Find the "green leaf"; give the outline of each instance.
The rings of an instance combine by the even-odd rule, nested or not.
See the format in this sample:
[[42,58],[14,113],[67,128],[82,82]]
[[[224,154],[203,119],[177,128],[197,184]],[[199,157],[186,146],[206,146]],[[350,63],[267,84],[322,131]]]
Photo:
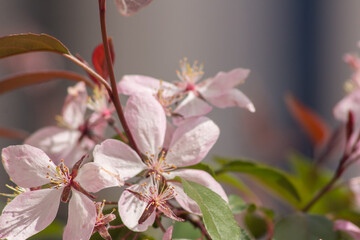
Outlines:
[[250,161],[240,160],[230,160],[222,158],[217,158],[216,160],[224,165],[220,169],[216,171],[216,174],[221,174],[225,172],[236,172],[248,174],[256,179],[291,203],[295,205],[300,201],[300,197],[297,190],[291,181],[289,176],[284,172],[266,165]]
[[248,205],[242,198],[236,195],[230,195],[228,196],[229,202],[229,207],[231,211],[234,215],[243,212],[246,208],[247,210]]
[[[300,207],[305,206],[314,196],[321,189],[330,181],[334,174],[331,170],[322,168],[318,166],[317,167],[312,164],[312,160],[305,157],[305,156],[298,154],[292,154],[290,157],[290,161],[294,172],[293,176],[292,181],[295,185],[301,195],[302,202]],[[335,188],[328,192],[321,198],[316,202],[310,210],[311,213],[322,214],[326,214],[331,212],[333,214],[337,212],[346,210],[351,208],[352,202],[352,195],[349,188],[340,187],[342,188]]]
[[227,173],[220,173],[222,174],[217,174],[215,177],[215,179],[219,182],[227,184],[242,192],[248,196],[253,197],[255,197],[255,194],[243,183],[241,179],[237,178],[231,174]]
[[249,231],[255,238],[259,238],[265,235],[268,229],[267,223],[265,219],[259,215],[255,213],[251,213],[249,212],[245,214],[244,219],[246,226]]
[[198,204],[202,213],[205,226],[208,232],[213,240],[217,240],[240,239],[238,240],[246,239],[242,233],[232,214],[230,209],[227,203],[216,193],[200,184],[193,182],[187,181],[181,178],[184,189],[184,192]]
[[197,228],[196,228],[189,222],[188,221],[184,222],[180,222],[176,221],[174,225],[173,234],[173,239],[197,239],[201,237],[201,231]]
[[58,40],[55,38],[45,34],[36,34],[30,33],[28,34],[19,34],[6,36],[0,38],[0,58],[3,58],[19,54],[38,51],[49,51],[58,53],[63,54],[70,54],[69,50]]
[[35,84],[41,83],[60,78],[67,79],[78,82],[81,81],[85,82],[89,86],[91,87],[95,85],[86,78],[81,75],[72,72],[62,71],[45,71],[47,72],[42,72],[28,73],[9,77],[0,81],[0,94],[14,90],[21,87],[29,86]]
[[240,239],[243,240],[251,240],[251,239],[247,232],[242,228],[240,230],[242,238]]
[[320,215],[310,215],[301,213],[297,213],[279,221],[275,226],[274,233],[274,239],[279,240],[287,239],[296,240],[317,240],[321,239],[328,240],[337,240],[337,235],[333,228],[333,223],[325,217]]
[[215,177],[214,169],[209,165],[202,163],[198,163],[198,164],[187,167],[185,168],[190,169],[188,168],[193,169],[202,170],[208,173],[213,177]]

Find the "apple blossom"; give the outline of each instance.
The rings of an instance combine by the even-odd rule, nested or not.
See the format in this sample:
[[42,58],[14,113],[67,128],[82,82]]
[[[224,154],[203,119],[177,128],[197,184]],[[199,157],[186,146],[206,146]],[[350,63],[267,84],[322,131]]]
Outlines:
[[[65,159],[67,165],[73,165],[75,161],[92,149],[96,143],[102,140],[102,136],[106,122],[105,119],[111,114],[111,110],[108,109],[104,99],[104,91],[101,90],[95,90],[95,100],[89,101],[90,105],[95,112],[91,115],[89,119],[85,119],[85,114],[88,102],[88,98],[84,82],[80,82],[73,87],[68,88],[68,95],[66,98],[62,113],[62,116],[58,116],[59,126],[52,126],[41,128],[25,140],[25,143],[39,148],[47,153],[55,163],[59,163],[60,159]],[[96,91],[99,93],[96,95]]]
[[138,12],[141,9],[146,6],[150,4],[153,0],[115,0],[115,2],[120,13],[124,16],[131,16]]
[[105,205],[105,201],[101,202],[99,202],[95,203],[96,207],[96,210],[97,214],[96,219],[95,226],[93,230],[93,235],[95,232],[99,232],[99,233],[103,239],[110,240],[112,239],[108,231],[109,223],[115,219],[116,219],[116,216],[112,212],[108,214],[104,215],[103,213],[103,209]]
[[360,109],[359,105],[360,101],[360,61],[359,57],[355,54],[347,54],[344,56],[344,60],[354,71],[350,79],[345,84],[345,89],[348,93],[344,98],[337,103],[333,110],[335,118],[343,122],[346,122],[349,111],[353,112],[356,124],[356,125],[360,125]]
[[340,230],[345,232],[351,236],[352,238],[356,239],[360,239],[360,228],[354,224],[348,221],[344,220],[336,220],[334,223],[334,229],[336,230]]
[[163,239],[161,240],[171,240],[172,238],[173,230],[173,226],[170,226],[166,231],[164,234]]
[[62,162],[56,166],[50,158],[40,149],[27,145],[19,145],[17,146],[10,146],[2,150],[2,159],[4,167],[12,180],[19,186],[23,188],[38,189],[21,193],[17,196],[4,208],[0,217],[0,238],[7,238],[8,240],[25,239],[33,235],[47,227],[54,220],[61,201],[68,202],[71,192],[72,194],[69,204],[69,209],[68,222],[64,232],[63,239],[73,239],[86,240],[90,238],[96,219],[96,213],[95,206],[92,201],[88,198],[89,194],[80,186],[76,178],[82,159],[76,163],[71,173],[67,166]]
[[[162,104],[164,108],[169,108],[169,105],[180,103],[172,112],[176,116],[180,116],[185,119],[191,117],[201,116],[206,114],[211,111],[212,107],[208,103],[220,108],[224,108],[234,106],[242,107],[247,109],[252,112],[255,112],[255,108],[251,101],[239,90],[234,87],[244,82],[250,71],[246,69],[238,68],[226,73],[220,72],[214,77],[198,83],[203,75],[202,66],[198,66],[196,62],[191,66],[186,60],[180,61],[181,71],[177,71],[177,75],[180,80],[173,84],[145,76],[137,75],[127,75],[122,78],[118,85],[120,93],[128,95],[145,92],[153,94]],[[183,101],[179,102],[182,97],[184,97]],[[160,100],[165,99],[165,104]],[[163,96],[159,99],[159,93]]]
[[[106,187],[121,186],[124,181],[135,176],[141,172],[150,173],[154,172],[162,175],[167,179],[172,179],[179,176],[187,180],[197,182],[209,188],[220,195],[223,199],[227,201],[227,197],[222,187],[209,174],[202,170],[184,169],[176,169],[189,166],[199,163],[204,158],[216,141],[219,135],[219,130],[215,123],[206,117],[202,117],[188,120],[174,130],[166,133],[167,124],[165,114],[163,109],[159,102],[149,94],[131,95],[125,108],[125,115],[128,120],[130,130],[137,143],[139,148],[143,155],[142,158],[132,149],[127,145],[120,141],[112,139],[106,140],[94,148],[94,163],[86,164],[82,169],[83,171],[77,176],[81,179],[85,179],[83,186],[87,191],[96,192]],[[181,184],[174,183],[175,198],[183,208],[192,213],[201,214],[197,204],[184,193]],[[143,228],[133,225],[128,227],[136,231],[143,231]],[[119,201],[119,209],[127,208],[121,205],[125,202]],[[129,189],[133,191],[138,191],[134,185]],[[129,192],[124,192],[125,195],[129,195]],[[96,181],[96,185],[90,184]]]
[[155,172],[150,172],[150,177],[141,184],[135,184],[126,189],[121,196],[119,202],[119,213],[125,225],[132,229],[141,231],[145,230],[148,226],[152,225],[155,219],[156,211],[157,210],[161,212],[168,217],[177,221],[184,221],[183,219],[176,216],[171,209],[171,205],[168,204],[168,201],[174,198],[176,194],[173,187],[167,183],[163,177]]

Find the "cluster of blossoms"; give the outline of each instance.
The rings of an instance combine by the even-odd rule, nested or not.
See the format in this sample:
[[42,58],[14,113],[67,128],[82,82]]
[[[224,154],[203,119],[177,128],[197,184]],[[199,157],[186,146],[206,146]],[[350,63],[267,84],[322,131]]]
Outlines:
[[[125,75],[118,83],[113,73],[114,52],[111,39],[107,38],[105,19],[105,0],[98,0],[103,43],[95,48],[92,59],[93,67],[80,57],[72,55],[62,43],[49,35],[21,34],[1,38],[0,58],[33,51],[53,51],[69,59],[84,69],[89,76],[67,77],[80,82],[70,88],[60,115],[56,116],[57,125],[41,128],[25,139],[23,145],[10,146],[1,150],[2,165],[16,186],[8,186],[13,192],[0,194],[9,198],[0,216],[0,239],[21,240],[31,237],[44,229],[54,221],[61,202],[68,204],[68,219],[63,234],[64,240],[88,240],[97,232],[103,239],[112,240],[111,229],[124,228],[122,239],[136,239],[151,226],[160,228],[164,233],[163,240],[171,240],[175,221],[188,221],[201,231],[201,238],[212,239],[250,239],[235,221],[232,215],[246,211],[243,221],[254,238],[278,239],[293,238],[293,230],[298,227],[304,239],[310,236],[317,239],[328,239],[327,234],[335,229],[343,231],[355,239],[360,239],[360,229],[352,223],[335,215],[333,225],[328,224],[329,219],[305,214],[333,187],[347,169],[360,158],[360,58],[354,54],[347,54],[344,59],[355,71],[345,86],[347,95],[334,106],[334,117],[343,123],[338,130],[330,133],[321,118],[300,103],[291,99],[289,107],[312,139],[320,160],[325,159],[339,144],[342,155],[332,178],[303,206],[302,198],[309,198],[299,191],[307,171],[302,165],[299,173],[304,176],[293,176],[292,180],[280,171],[250,161],[224,160],[220,169],[205,171],[206,167],[200,163],[207,155],[218,139],[220,132],[219,127],[206,116],[214,108],[240,107],[255,113],[254,104],[236,87],[244,82],[250,73],[248,69],[237,68],[227,72],[220,72],[213,77],[203,80],[203,66],[197,62],[190,64],[186,58],[180,61],[180,70],[176,72],[177,80],[169,82],[142,75]],[[245,165],[247,172],[279,192],[297,210],[302,212],[276,222],[268,209],[251,204],[245,211],[242,199],[235,196],[228,197],[222,187],[213,177]],[[131,16],[154,0],[114,0],[122,16]],[[122,191],[119,199],[101,200],[96,196],[100,190],[116,187]],[[356,206],[360,209],[360,177],[350,179],[349,189],[354,193]],[[17,77],[17,82],[3,81],[2,84],[10,89],[16,88],[25,75],[23,86],[39,81],[29,79],[27,74]],[[315,187],[322,180],[321,169],[316,166],[310,171],[309,178],[316,170]],[[226,181],[238,186],[243,186],[230,175],[225,175]],[[119,94],[126,95],[127,99],[125,106],[120,103]],[[117,205],[117,209],[107,211],[108,205]],[[92,90],[92,95],[88,96],[86,83]],[[118,128],[115,113],[123,128]],[[121,224],[115,225],[116,213]],[[327,211],[331,216],[336,212]],[[164,229],[165,221],[169,228]],[[323,227],[327,232],[324,236]]]
[[[226,73],[220,72],[214,77],[200,82],[204,68],[196,62],[191,66],[186,59],[180,62],[180,69],[177,73],[179,80],[171,83],[149,77],[137,75],[127,75],[116,85],[110,64],[114,61],[111,40],[106,43],[104,36],[104,45],[100,45],[94,50],[93,59],[94,70],[83,59],[70,56],[77,63],[85,68],[94,84],[92,97],[88,96],[85,83],[81,82],[69,88],[61,114],[55,118],[59,125],[41,128],[26,139],[24,145],[10,146],[3,149],[1,155],[3,165],[10,178],[18,186],[9,188],[15,191],[11,194],[1,194],[10,197],[0,216],[0,238],[9,240],[26,239],[46,228],[55,218],[61,201],[68,204],[68,219],[63,235],[63,239],[87,240],[97,231],[103,239],[113,239],[107,230],[124,226],[109,226],[116,216],[113,212],[107,214],[103,213],[104,206],[115,202],[99,201],[93,194],[110,187],[122,187],[123,191],[118,202],[118,212],[123,223],[131,232],[143,232],[156,221],[164,231],[164,240],[171,240],[172,226],[166,232],[159,219],[162,214],[175,221],[183,221],[188,214],[202,215],[198,204],[185,193],[179,178],[200,184],[218,194],[224,201],[228,202],[227,196],[220,184],[206,171],[188,168],[203,160],[217,140],[220,132],[218,126],[205,115],[211,111],[211,105],[221,108],[236,106],[255,112],[253,104],[236,86],[243,83],[250,71],[238,68]],[[117,7],[123,16],[131,16],[153,0],[116,0]],[[108,126],[112,127],[122,141],[104,136]],[[130,96],[123,111],[120,103],[118,93]],[[112,115],[116,110],[125,133],[116,127],[116,121]],[[104,20],[105,0],[99,0],[100,17]],[[107,82],[110,77],[111,87]]]
[[[114,110],[111,100],[104,88],[96,85],[93,98],[88,97],[83,81],[69,88],[61,116],[57,116],[58,126],[43,127],[26,139],[24,145],[10,146],[2,150],[2,159],[4,167],[13,182],[18,185],[16,194],[12,195],[0,217],[0,238],[13,239],[26,239],[47,227],[55,218],[60,202],[69,202],[68,213],[68,220],[62,239],[89,239],[93,233],[98,232],[105,239],[111,239],[108,229],[115,217],[113,213],[104,215],[102,211],[106,202],[96,202],[93,194],[105,188],[126,186],[118,202],[118,212],[125,226],[135,232],[145,231],[162,213],[167,217],[176,221],[184,221],[177,213],[181,210],[189,214],[202,215],[197,203],[185,194],[181,183],[175,177],[198,183],[210,189],[227,201],[228,199],[222,187],[211,175],[204,171],[186,168],[203,160],[218,138],[220,131],[216,124],[204,115],[212,109],[209,103],[220,108],[234,106],[244,107],[253,112],[255,109],[251,102],[244,94],[233,87],[244,82],[250,71],[243,69],[235,69],[227,73],[220,72],[214,77],[198,83],[203,74],[202,69],[196,63],[191,66],[184,60],[178,73],[180,81],[173,84],[145,76],[133,75],[124,76],[118,85],[120,93],[130,95],[124,109],[124,115],[139,152],[127,144],[127,140],[106,139],[104,133],[107,126],[114,125],[112,114]],[[87,161],[89,155],[93,157],[93,161]]]
[[[333,111],[335,118],[344,124],[345,138],[341,143],[344,150],[343,156],[336,171],[335,175],[342,175],[342,173],[359,159],[360,155],[360,77],[360,59],[357,54],[346,54],[344,57],[344,61],[354,70],[349,80],[345,82],[344,87],[347,95],[337,103],[334,108]],[[360,239],[360,228],[348,221],[339,219],[335,221],[334,225],[335,229],[344,231],[345,232],[355,239]],[[357,208],[360,206],[360,181],[359,177],[357,177],[350,179],[349,186],[355,197],[355,204]]]

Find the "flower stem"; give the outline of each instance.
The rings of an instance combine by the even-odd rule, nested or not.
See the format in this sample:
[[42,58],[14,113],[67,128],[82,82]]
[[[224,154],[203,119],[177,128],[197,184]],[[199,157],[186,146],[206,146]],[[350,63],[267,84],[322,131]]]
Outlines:
[[162,224],[159,218],[159,216],[156,216],[156,222],[161,229],[165,234],[166,230]]
[[111,88],[109,84],[107,83],[105,79],[101,77],[101,76],[88,66],[75,57],[75,56],[67,54],[63,54],[63,56],[67,58],[81,67],[87,72],[101,82],[105,87],[109,93],[110,96],[111,94]]
[[311,199],[309,203],[305,205],[305,207],[300,210],[303,212],[308,212],[318,200],[324,196],[327,192],[331,190],[336,182],[341,176],[345,169],[344,166],[345,163],[348,158],[349,157],[345,154],[342,159],[341,159],[338,167],[334,175],[330,181]]
[[111,56],[110,52],[108,39],[107,34],[105,18],[105,0],[99,0],[100,23],[101,27],[102,38],[107,66],[109,74],[112,93],[111,98],[116,109],[119,119],[128,138],[130,146],[135,150],[140,157],[142,156],[134,140],[127,123],[125,118],[118,94],[116,82],[112,65]]
[[207,240],[211,240],[212,239],[208,232],[207,231],[203,223],[200,219],[194,219],[190,214],[186,213],[181,213],[183,214],[178,214],[180,215],[186,220],[190,222],[193,226],[199,228],[203,237],[204,235]]
[[[354,132],[354,118],[353,114],[350,110],[348,114],[348,119],[346,125],[346,134],[345,151],[341,159],[333,177],[332,178],[328,183],[328,184],[323,187],[310,201],[306,206],[300,210],[303,212],[308,212],[315,203],[321,198],[329,191],[332,189],[337,180],[341,177],[343,173],[354,161],[350,160],[352,155],[356,150],[356,146],[358,145],[354,144],[348,151],[349,146],[348,146],[351,137]],[[359,142],[360,138],[359,134],[355,143]]]
[[127,144],[129,143],[128,139],[126,137],[121,131],[115,124],[115,122],[113,118],[109,119],[108,120],[108,125],[112,127],[119,136],[123,142],[125,142]]
[[301,211],[304,212],[308,212],[315,203],[326,193],[330,190],[331,190],[336,181],[338,180],[338,178],[340,177],[335,174],[328,184],[315,195],[312,199]]

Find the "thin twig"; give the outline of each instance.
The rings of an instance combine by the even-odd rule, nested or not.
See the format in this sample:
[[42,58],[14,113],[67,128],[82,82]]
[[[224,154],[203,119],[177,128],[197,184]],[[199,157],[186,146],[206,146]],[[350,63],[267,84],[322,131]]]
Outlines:
[[305,207],[300,210],[303,212],[308,212],[315,203],[321,198],[329,191],[333,188],[333,186],[336,182],[342,175],[345,169],[344,167],[346,162],[348,158],[348,156],[349,155],[345,154],[340,161],[337,169],[334,175],[330,181],[311,199],[309,203],[305,205]]
[[99,0],[100,23],[101,27],[102,38],[106,60],[111,85],[112,93],[111,98],[113,102],[120,121],[127,136],[129,141],[130,146],[132,147],[137,154],[141,157],[142,155],[139,150],[134,140],[125,118],[123,110],[120,101],[117,89],[117,86],[112,65],[111,56],[108,39],[107,34],[105,18],[105,0]]
[[110,86],[106,81],[105,79],[101,77],[101,76],[88,66],[72,55],[67,54],[63,54],[63,56],[67,58],[81,67],[87,72],[101,82],[105,87],[109,93],[109,96],[112,91]]
[[108,122],[107,120],[109,126],[111,126],[119,136],[123,142],[125,142],[127,145],[129,142],[129,141],[119,128],[115,125],[115,123],[114,119],[110,118],[109,120],[108,118]]
[[161,229],[165,234],[166,230],[162,224],[158,216],[156,216],[156,222]]

